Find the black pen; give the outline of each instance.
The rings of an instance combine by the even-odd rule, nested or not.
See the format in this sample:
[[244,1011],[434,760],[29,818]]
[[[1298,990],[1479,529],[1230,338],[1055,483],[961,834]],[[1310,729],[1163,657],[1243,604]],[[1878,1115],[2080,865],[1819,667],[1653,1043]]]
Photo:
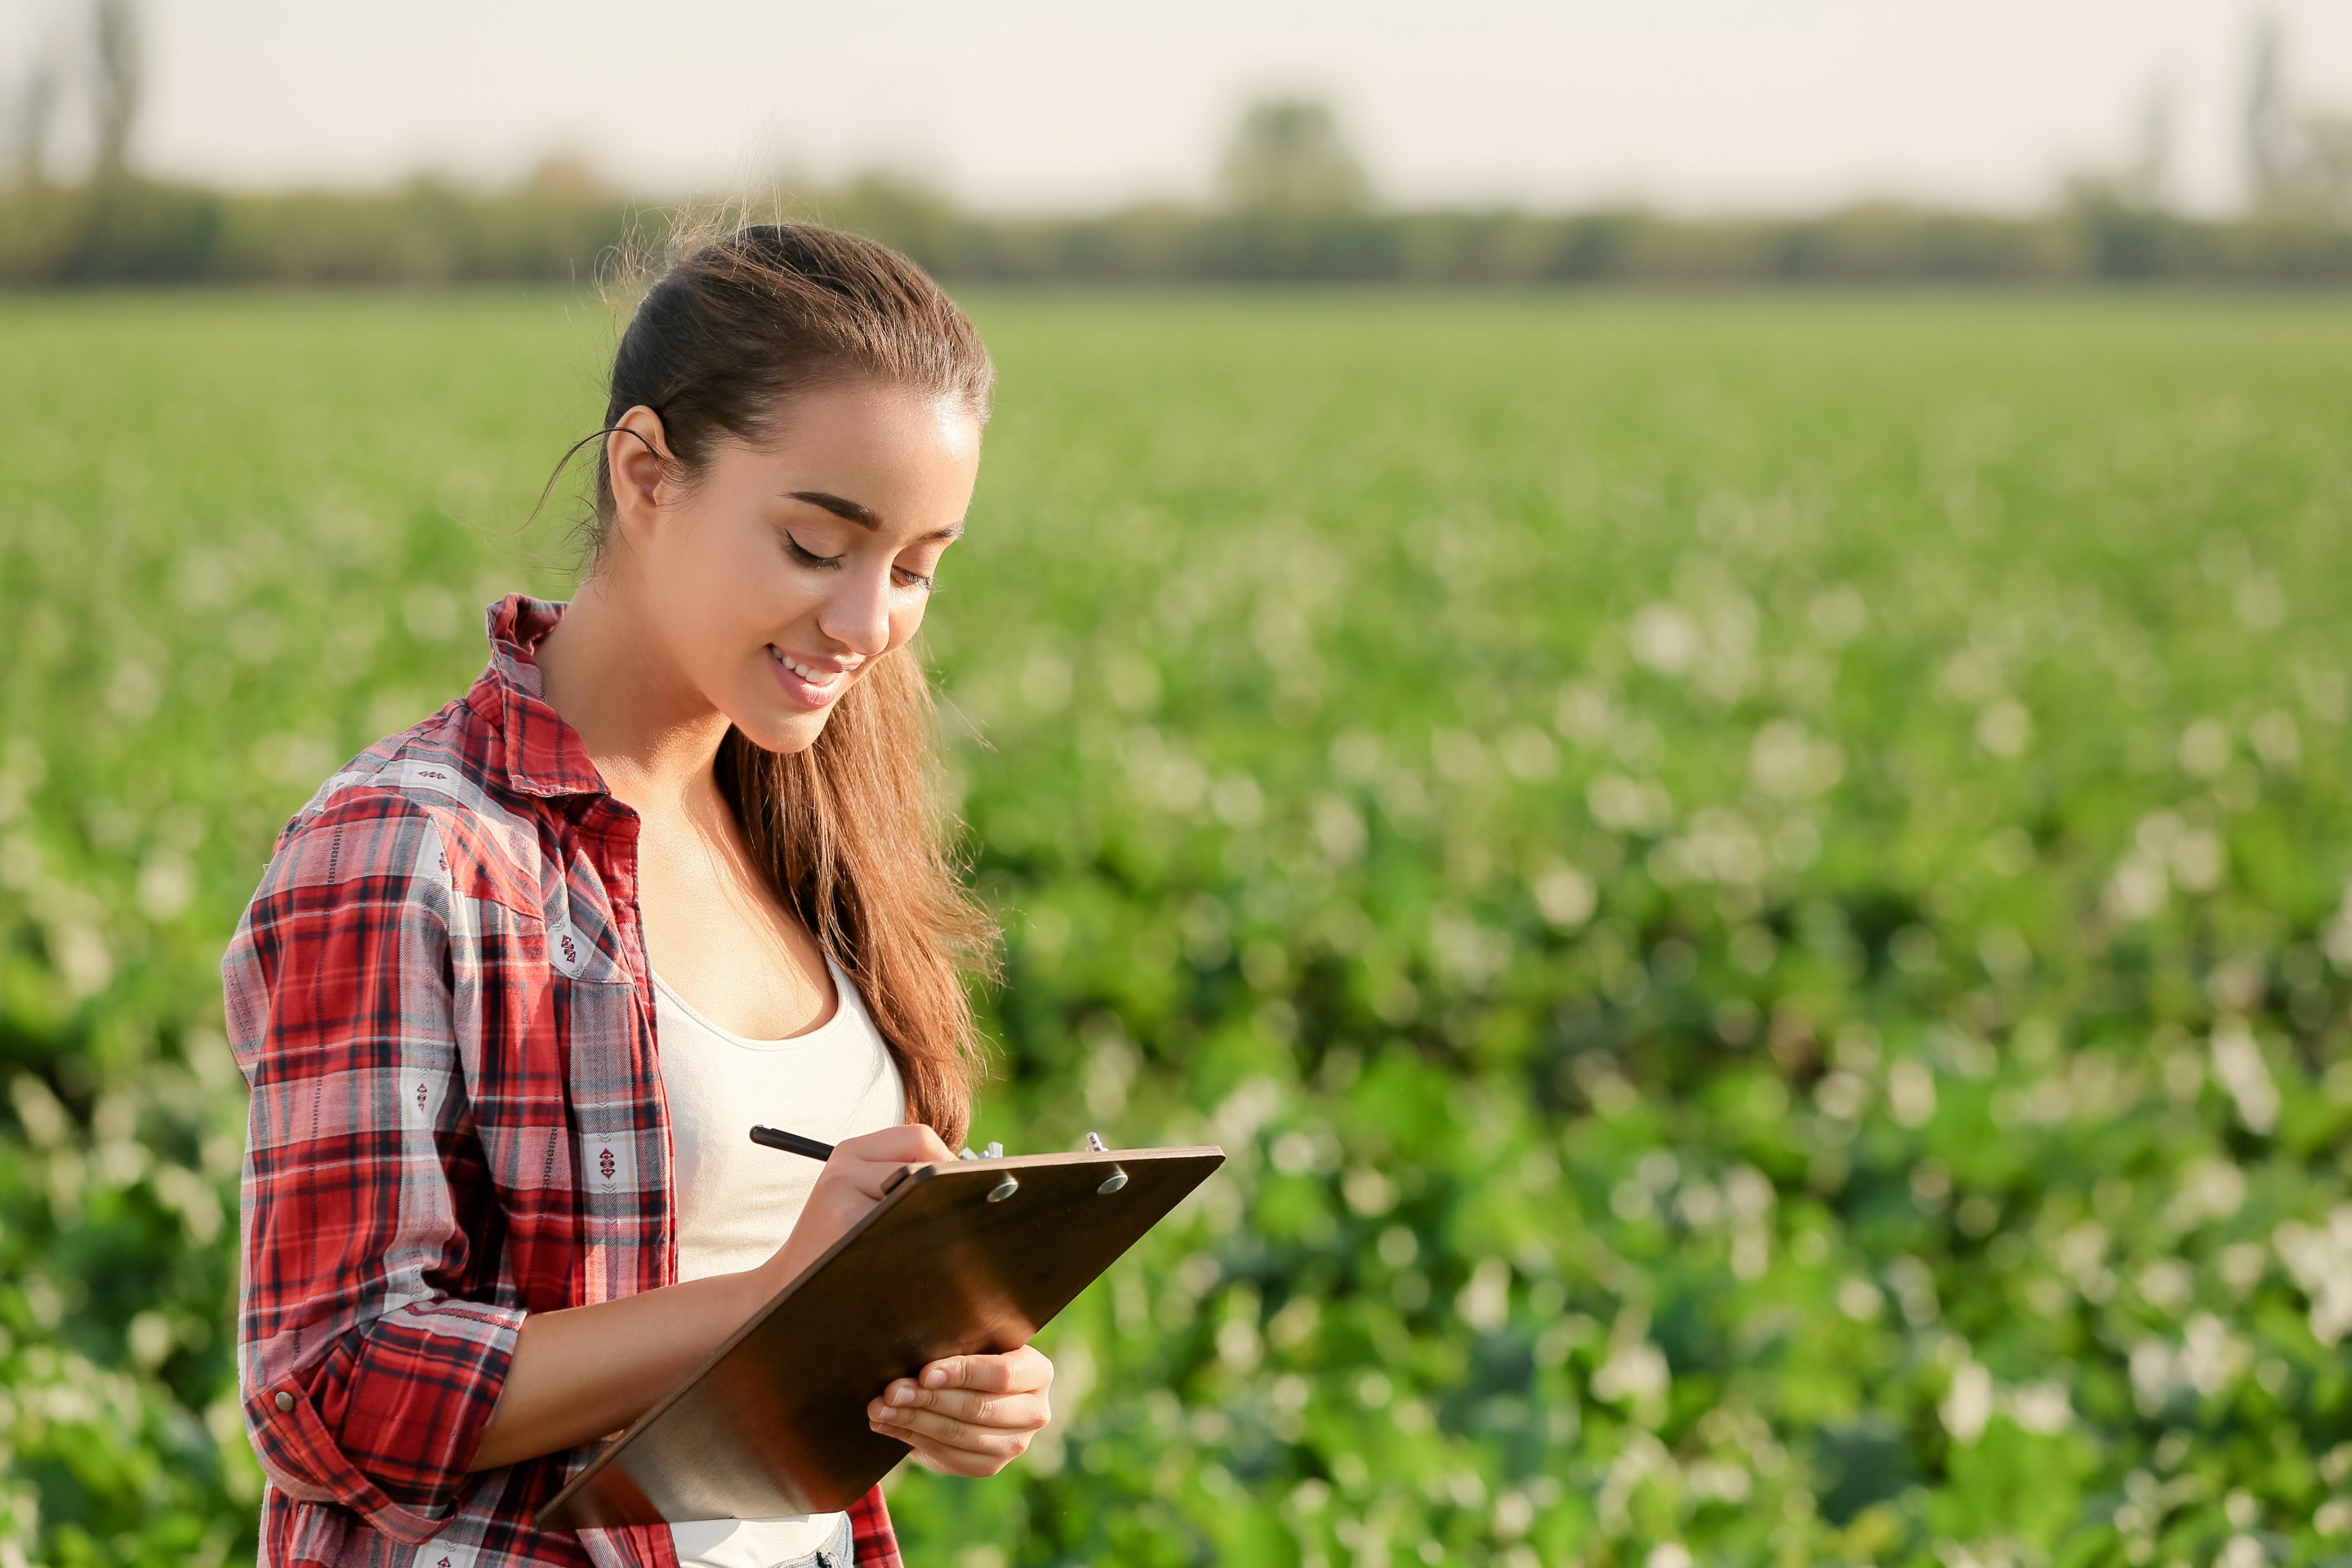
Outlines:
[[[750,1131],[750,1137],[755,1142],[764,1146],[803,1155],[822,1162],[829,1159],[835,1151],[835,1145],[785,1131],[755,1125]],[[884,1183],[882,1190],[886,1194],[894,1190],[916,1167],[908,1164],[893,1173]]]
[[788,1131],[755,1125],[749,1130],[751,1141],[761,1145],[810,1157],[821,1161],[828,1160],[835,1151],[835,1145]]

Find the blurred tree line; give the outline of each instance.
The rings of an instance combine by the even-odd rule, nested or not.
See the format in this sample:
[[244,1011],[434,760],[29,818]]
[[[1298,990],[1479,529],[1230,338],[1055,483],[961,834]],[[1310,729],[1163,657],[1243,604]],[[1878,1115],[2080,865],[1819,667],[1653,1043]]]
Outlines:
[[[1095,215],[1024,216],[970,213],[917,177],[886,173],[776,193],[780,211],[876,235],[951,280],[1010,282],[1331,281],[1470,284],[2166,280],[2254,285],[2352,281],[2352,117],[2301,105],[2291,91],[2284,29],[2265,16],[2251,36],[2242,121],[2248,205],[2237,218],[2196,217],[2177,210],[2168,191],[2171,112],[2167,95],[2151,94],[2135,154],[2117,167],[2076,174],[2046,211],[2012,216],[1878,200],[1812,216],[1721,218],[1675,216],[1633,205],[1559,215],[1507,207],[1402,209],[1382,205],[1329,107],[1306,98],[1263,100],[1243,110],[1219,163],[1219,199],[1199,205],[1155,200]],[[93,0],[84,35],[43,51],[1,89],[12,153],[0,195],[0,284],[582,282],[658,206],[610,188],[581,157],[552,155],[519,184],[495,190],[425,174],[384,190],[237,193],[142,175],[128,157],[142,86],[137,0]],[[83,80],[95,153],[83,178],[53,179],[46,149],[66,81]]]

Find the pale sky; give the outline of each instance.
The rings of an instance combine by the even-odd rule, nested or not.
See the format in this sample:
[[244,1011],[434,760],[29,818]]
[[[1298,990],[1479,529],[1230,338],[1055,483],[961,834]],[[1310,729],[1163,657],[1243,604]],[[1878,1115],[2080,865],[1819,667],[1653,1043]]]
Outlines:
[[[756,188],[793,164],[823,179],[880,163],[921,173],[971,205],[995,210],[1075,211],[1150,195],[1206,196],[1219,143],[1240,102],[1261,90],[1309,91],[1335,104],[1385,199],[1410,204],[1503,200],[1547,209],[1635,195],[1685,212],[1808,208],[1886,193],[2012,210],[2046,201],[2065,171],[2125,156],[2156,90],[2171,97],[2176,200],[2196,210],[2225,210],[2242,192],[2237,126],[2254,0],[1201,0],[1151,6],[1066,0],[903,0],[898,6],[625,0],[413,0],[394,7],[287,0],[148,0],[151,86],[133,153],[149,170],[243,186],[377,184],[425,167],[488,182],[512,178],[552,148],[576,149],[629,189],[650,196]],[[2342,0],[2275,0],[2299,96],[2352,110],[2352,6]],[[32,39],[81,21],[74,0],[0,0],[0,84],[16,76]],[[61,162],[82,143],[59,136]]]

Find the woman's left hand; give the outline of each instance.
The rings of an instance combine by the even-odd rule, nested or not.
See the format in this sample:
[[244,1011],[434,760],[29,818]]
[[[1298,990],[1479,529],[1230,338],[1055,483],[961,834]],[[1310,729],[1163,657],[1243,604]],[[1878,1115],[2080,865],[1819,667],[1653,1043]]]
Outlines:
[[873,1430],[909,1444],[919,1463],[941,1473],[971,1477],[992,1476],[1026,1450],[1034,1434],[1050,1420],[1047,1392],[1055,1371],[1050,1361],[1032,1345],[1010,1352],[950,1357],[927,1364],[916,1378],[893,1381],[867,1408]]

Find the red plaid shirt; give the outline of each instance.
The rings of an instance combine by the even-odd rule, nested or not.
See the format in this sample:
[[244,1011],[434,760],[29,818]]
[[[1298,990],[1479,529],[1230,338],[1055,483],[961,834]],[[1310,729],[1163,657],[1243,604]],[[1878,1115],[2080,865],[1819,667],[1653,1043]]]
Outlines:
[[[578,734],[544,701],[534,647],[566,605],[512,593],[487,609],[491,661],[461,700],[352,758],[288,823],[222,962],[229,1038],[252,1093],[242,1183],[238,1364],[244,1420],[264,1471],[261,1563],[462,1568],[562,1564],[677,1568],[668,1528],[550,1532],[533,1529],[530,1516],[595,1453],[596,1443],[480,1472],[468,1471],[527,1314],[610,1300],[677,1282],[670,1145],[638,905],[636,813],[605,791]],[[851,1509],[857,1563],[902,1568],[879,1486]]]

